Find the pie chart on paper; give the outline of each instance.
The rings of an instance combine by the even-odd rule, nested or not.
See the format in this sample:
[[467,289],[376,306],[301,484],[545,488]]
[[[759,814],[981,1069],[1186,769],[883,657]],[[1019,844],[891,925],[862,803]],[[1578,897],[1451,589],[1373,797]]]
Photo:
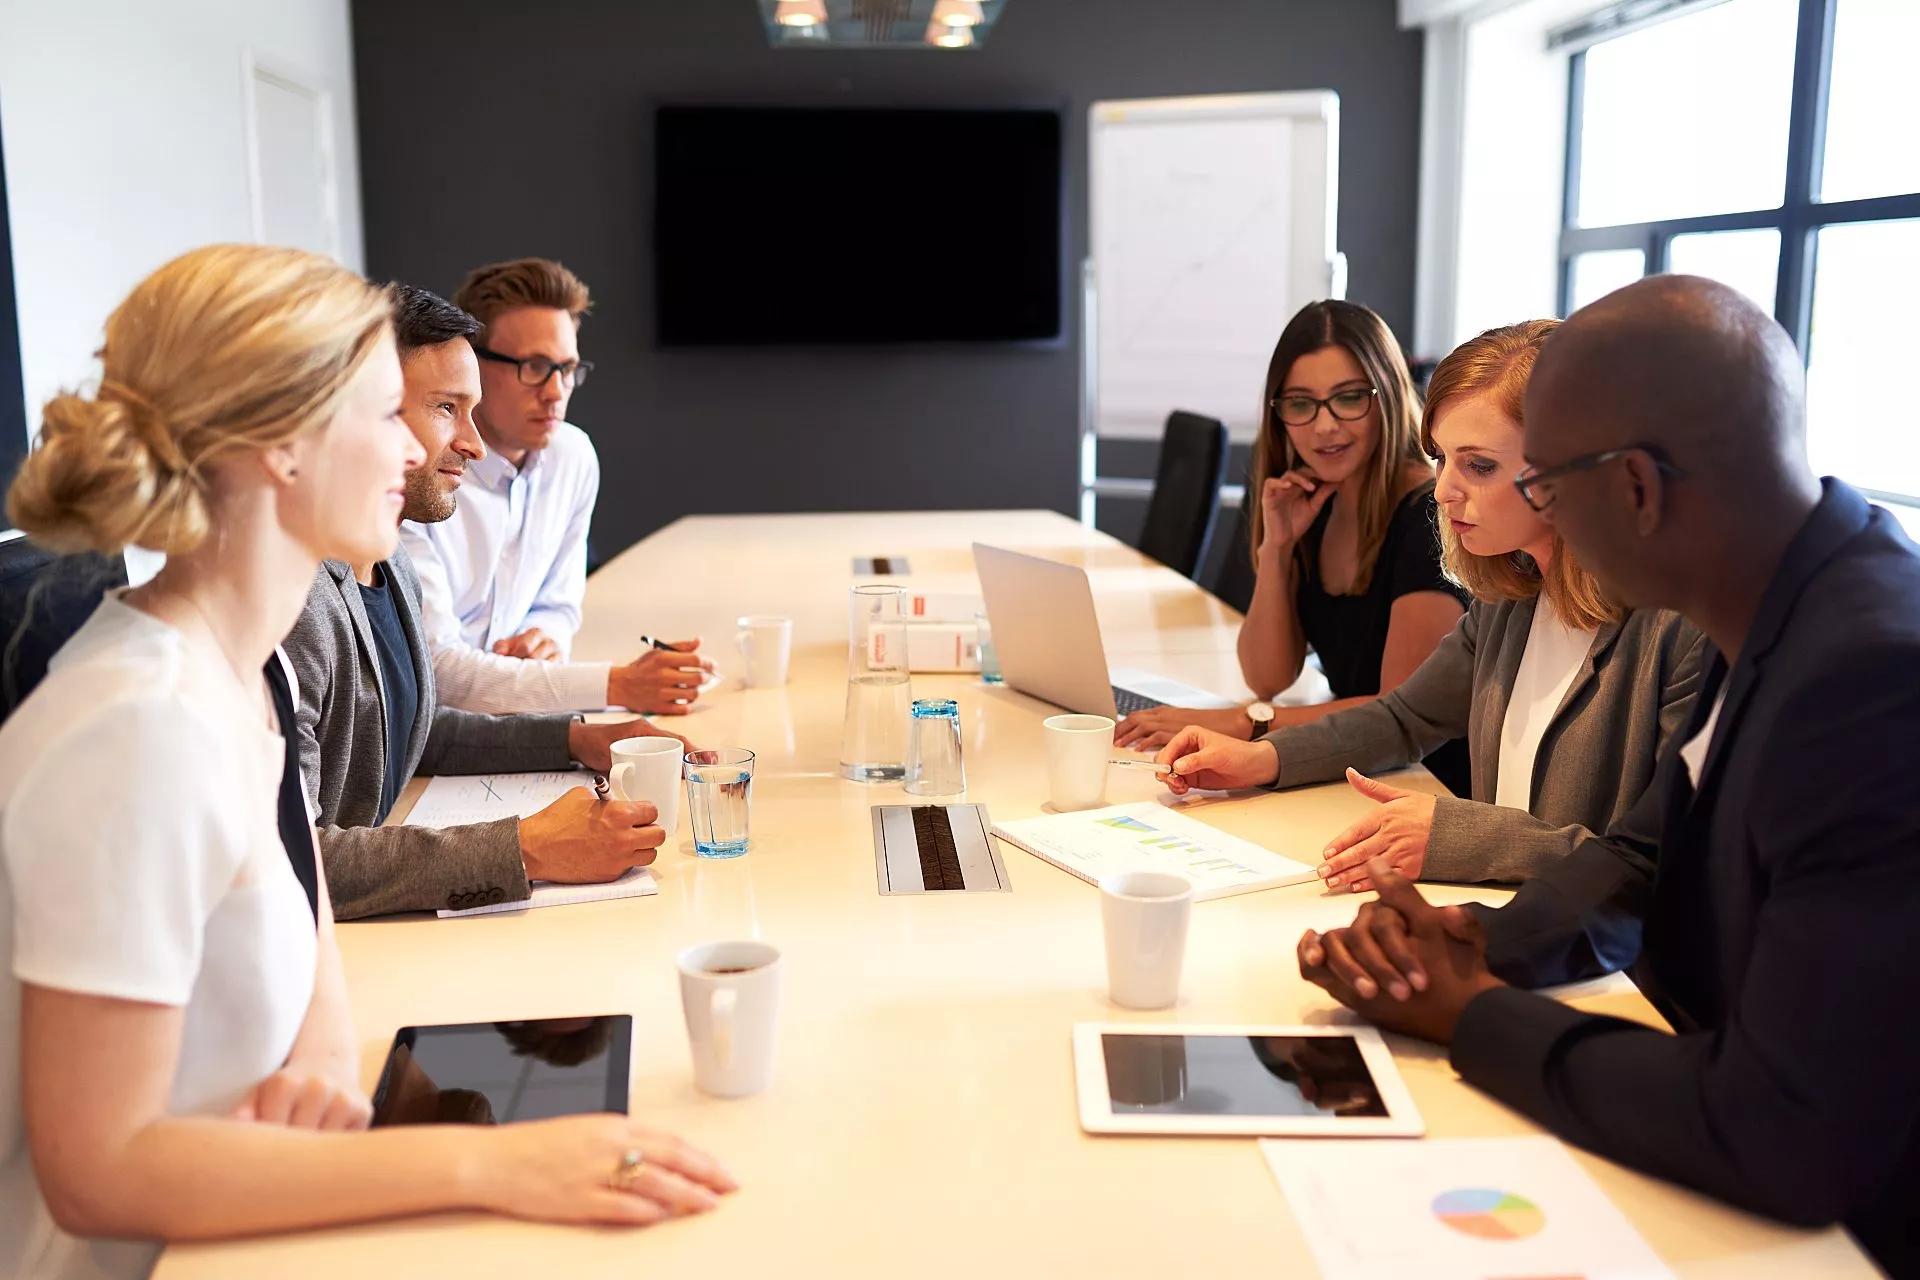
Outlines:
[[1447,1226],[1466,1235],[1489,1240],[1518,1240],[1538,1234],[1545,1227],[1546,1217],[1543,1211],[1524,1197],[1502,1190],[1486,1188],[1463,1188],[1443,1192],[1433,1200],[1431,1208],[1436,1217]]

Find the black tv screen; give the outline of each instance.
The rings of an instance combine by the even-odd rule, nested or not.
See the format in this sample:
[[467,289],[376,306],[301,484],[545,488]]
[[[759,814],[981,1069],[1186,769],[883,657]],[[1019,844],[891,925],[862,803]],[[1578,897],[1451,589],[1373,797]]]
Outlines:
[[656,331],[662,345],[1044,340],[1059,337],[1061,323],[1061,127],[1058,113],[1038,110],[896,110],[673,107],[656,112]]

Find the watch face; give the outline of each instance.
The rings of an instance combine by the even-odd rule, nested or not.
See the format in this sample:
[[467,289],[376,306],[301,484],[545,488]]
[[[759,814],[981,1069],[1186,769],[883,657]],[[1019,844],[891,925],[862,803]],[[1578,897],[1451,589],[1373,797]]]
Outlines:
[[1270,704],[1262,702],[1252,704],[1246,708],[1246,714],[1257,723],[1269,723],[1274,717],[1274,710]]

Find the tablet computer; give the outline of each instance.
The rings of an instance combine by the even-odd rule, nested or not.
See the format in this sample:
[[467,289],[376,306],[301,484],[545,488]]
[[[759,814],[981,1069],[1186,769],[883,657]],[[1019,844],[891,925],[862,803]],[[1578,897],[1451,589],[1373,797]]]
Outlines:
[[1081,1125],[1090,1133],[1294,1136],[1420,1136],[1425,1128],[1377,1030],[1365,1027],[1248,1026],[1128,1023],[1075,1025],[1074,1044]]
[[373,1098],[373,1126],[437,1123],[495,1124],[593,1112],[627,1113],[632,1020],[627,1014],[401,1028],[396,1035]]

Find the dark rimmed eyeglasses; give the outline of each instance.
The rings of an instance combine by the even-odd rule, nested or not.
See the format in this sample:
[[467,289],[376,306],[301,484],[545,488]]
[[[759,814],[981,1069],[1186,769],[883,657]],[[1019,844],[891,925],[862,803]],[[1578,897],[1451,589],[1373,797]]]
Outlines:
[[1283,395],[1270,400],[1269,405],[1282,423],[1291,426],[1304,426],[1314,421],[1323,405],[1336,420],[1352,422],[1365,418],[1379,392],[1375,386],[1341,390],[1328,397],[1319,398],[1303,395]]
[[1636,452],[1647,454],[1659,471],[1676,478],[1683,478],[1686,473],[1672,463],[1658,446],[1642,443],[1581,455],[1562,463],[1544,468],[1530,468],[1516,477],[1513,483],[1522,497],[1535,512],[1543,513],[1551,507],[1555,499],[1553,484],[1565,476],[1593,469]]
[[562,387],[576,387],[583,384],[594,366],[590,361],[555,362],[543,356],[516,358],[476,345],[473,350],[479,358],[495,362],[515,365],[519,383],[528,386],[539,386],[558,373]]

